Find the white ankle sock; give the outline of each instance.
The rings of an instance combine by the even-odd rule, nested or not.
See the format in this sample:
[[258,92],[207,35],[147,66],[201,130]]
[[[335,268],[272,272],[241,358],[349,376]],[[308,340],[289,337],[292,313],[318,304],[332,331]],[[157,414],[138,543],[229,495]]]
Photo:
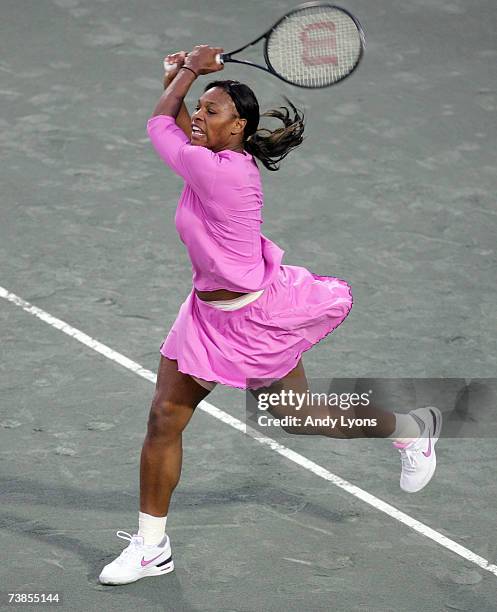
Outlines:
[[144,545],[149,546],[154,545],[158,545],[165,536],[165,531],[167,516],[161,517],[156,517],[139,511],[139,527],[138,534],[144,538]]
[[406,414],[394,413],[396,418],[396,424],[395,429],[389,437],[402,444],[407,444],[420,437],[423,425],[421,421],[411,414]]

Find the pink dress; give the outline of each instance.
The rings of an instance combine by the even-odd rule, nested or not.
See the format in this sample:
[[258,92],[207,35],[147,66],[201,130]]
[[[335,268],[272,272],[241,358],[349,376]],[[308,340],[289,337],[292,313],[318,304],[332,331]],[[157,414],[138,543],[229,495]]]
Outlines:
[[[259,388],[283,377],[296,366],[302,354],[340,325],[349,313],[353,302],[350,286],[343,280],[329,276],[319,276],[302,267],[281,264],[284,251],[261,233],[263,197],[260,173],[253,155],[226,150],[215,153],[205,147],[193,145],[171,116],[158,115],[148,120],[147,131],[157,154],[173,171],[184,179],[184,185],[175,215],[175,224],[181,240],[185,245],[192,263],[193,285],[160,349],[162,355],[177,361],[179,371],[201,379],[242,389]],[[200,291],[223,289],[246,293],[264,290],[260,297],[239,309],[230,311],[218,310],[197,297],[194,288]]]

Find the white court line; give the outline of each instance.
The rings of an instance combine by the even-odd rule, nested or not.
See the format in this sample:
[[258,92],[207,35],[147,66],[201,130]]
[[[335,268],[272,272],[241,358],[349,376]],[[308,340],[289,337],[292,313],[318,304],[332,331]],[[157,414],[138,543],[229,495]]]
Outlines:
[[[487,560],[433,529],[373,495],[332,473],[328,470],[287,447],[261,434],[256,430],[204,400],[199,404],[199,408],[222,422],[247,435],[281,455],[371,506],[456,554],[485,570],[497,576],[497,565],[491,563]],[[155,384],[156,374],[144,368],[135,362],[61,320],[38,308],[0,286],[0,297],[5,299],[99,353]]]

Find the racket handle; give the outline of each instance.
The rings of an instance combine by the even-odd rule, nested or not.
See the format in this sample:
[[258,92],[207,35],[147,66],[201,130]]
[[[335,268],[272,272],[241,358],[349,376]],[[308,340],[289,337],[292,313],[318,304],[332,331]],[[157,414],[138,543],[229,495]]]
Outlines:
[[167,73],[171,72],[172,70],[176,68],[176,64],[175,63],[171,64],[166,61],[166,59],[164,59],[163,63],[164,71]]
[[[168,73],[176,68],[177,64],[173,63],[173,64],[168,63],[164,58],[163,64],[165,72]],[[223,54],[216,54],[215,60],[216,59],[216,64],[224,64]]]

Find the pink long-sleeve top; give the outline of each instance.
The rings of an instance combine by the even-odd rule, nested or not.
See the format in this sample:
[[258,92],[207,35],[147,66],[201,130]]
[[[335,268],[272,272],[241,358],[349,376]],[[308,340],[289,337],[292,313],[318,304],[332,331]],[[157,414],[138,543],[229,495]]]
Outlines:
[[206,147],[191,145],[188,138],[171,116],[158,115],[148,119],[147,132],[158,155],[174,172],[184,179],[184,185],[175,215],[175,225],[181,240],[185,245],[192,263],[193,285],[198,291],[212,291],[221,288],[237,292],[255,292],[267,287],[272,283],[278,273],[284,251],[261,233],[263,196],[260,173],[252,155],[226,150],[215,153]]

